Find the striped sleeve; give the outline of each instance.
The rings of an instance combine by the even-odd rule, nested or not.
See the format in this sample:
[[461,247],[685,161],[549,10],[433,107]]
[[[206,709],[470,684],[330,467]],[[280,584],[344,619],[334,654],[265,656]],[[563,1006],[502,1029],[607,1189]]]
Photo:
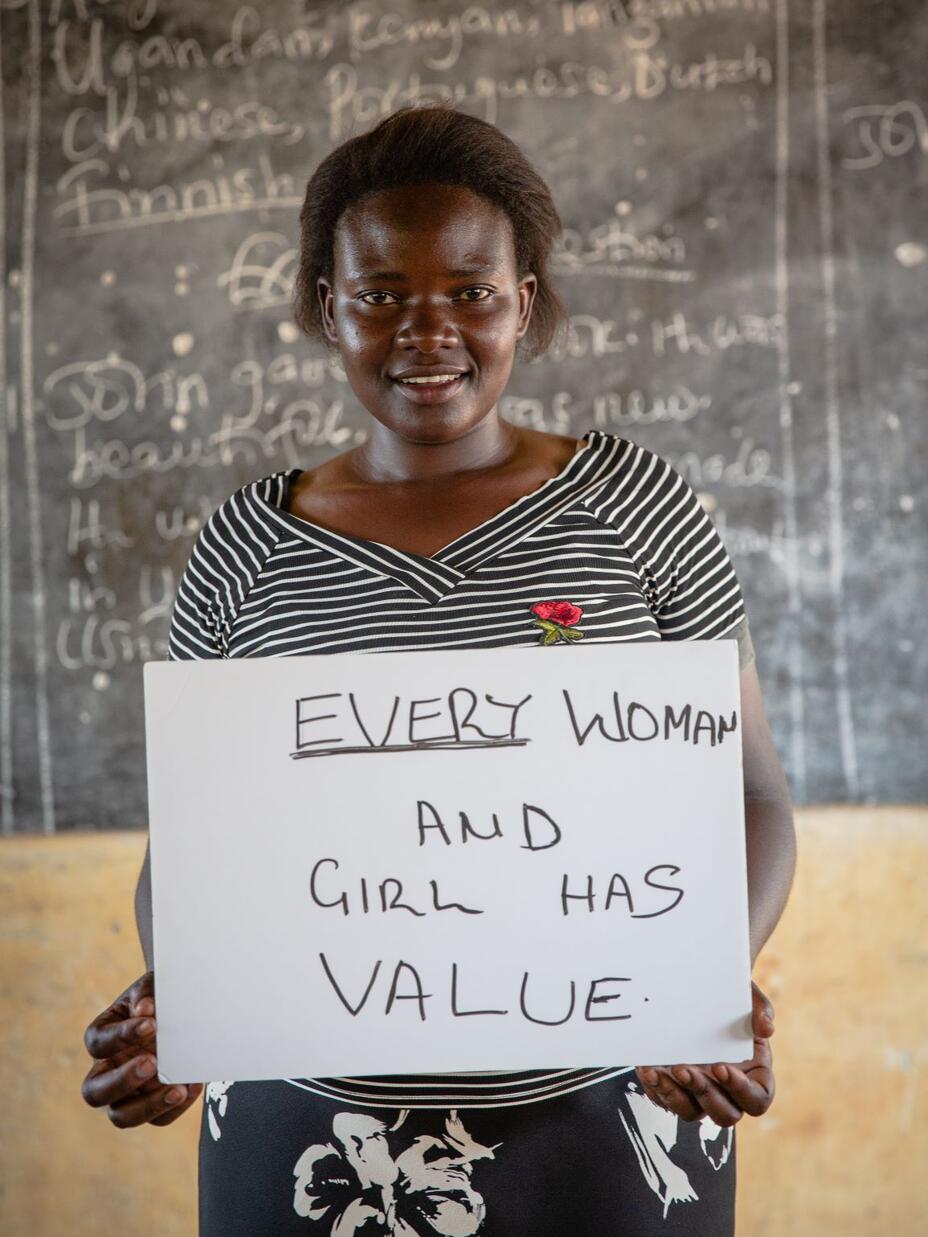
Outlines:
[[250,493],[252,486],[246,486],[234,493],[215,510],[198,534],[176,591],[168,640],[168,660],[215,659],[227,656],[229,634],[242,603],[277,540],[275,532],[260,515]]
[[632,443],[627,467],[622,469],[599,513],[618,531],[638,567],[645,595],[664,640],[735,638],[739,644],[739,660],[742,667],[754,657],[741,590],[732,562],[718,533],[691,486],[665,459]]

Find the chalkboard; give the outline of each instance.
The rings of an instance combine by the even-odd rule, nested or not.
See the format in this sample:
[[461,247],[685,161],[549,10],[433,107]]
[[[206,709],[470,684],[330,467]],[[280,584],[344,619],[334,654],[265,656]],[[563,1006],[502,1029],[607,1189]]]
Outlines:
[[4,233],[0,543],[0,826],[4,832],[143,827],[147,823],[141,664],[165,657],[172,598],[196,533],[212,510],[238,486],[283,467],[311,467],[364,439],[368,420],[335,361],[297,332],[288,312],[302,195],[313,167],[336,144],[404,104],[444,99],[499,125],[521,145],[551,186],[565,225],[554,267],[572,316],[567,339],[515,371],[500,411],[511,422],[578,436],[593,427],[624,435],[667,457],[700,493],[732,555],[745,593],[771,725],[798,803],[923,801],[925,648],[917,626],[926,611],[926,394],[928,390],[928,98],[928,10],[917,0],[652,0],[481,5],[407,0],[362,4],[11,1],[1,6]]

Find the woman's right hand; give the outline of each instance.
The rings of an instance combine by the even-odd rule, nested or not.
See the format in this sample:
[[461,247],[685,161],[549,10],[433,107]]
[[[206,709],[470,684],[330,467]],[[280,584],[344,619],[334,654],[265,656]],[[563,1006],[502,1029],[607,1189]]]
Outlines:
[[203,1084],[162,1084],[157,1077],[154,971],[148,971],[132,984],[89,1024],[84,1035],[86,1049],[94,1061],[82,1083],[81,1096],[92,1107],[106,1107],[109,1120],[119,1129],[146,1124],[169,1125],[190,1107],[203,1090]]

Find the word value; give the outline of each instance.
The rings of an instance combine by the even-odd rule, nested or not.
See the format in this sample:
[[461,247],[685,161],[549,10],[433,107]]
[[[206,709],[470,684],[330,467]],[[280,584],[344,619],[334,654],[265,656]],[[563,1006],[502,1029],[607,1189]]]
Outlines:
[[[415,1003],[421,1021],[427,1021],[427,1002],[434,998],[434,993],[425,990],[419,970],[411,962],[397,960],[386,995],[383,1014],[389,1017],[398,1001],[411,1001]],[[608,986],[630,983],[630,976],[601,976],[588,981],[582,1017],[587,1021],[609,1021],[626,1020],[632,1017],[631,1013],[597,1013],[595,1008],[620,999],[623,994],[621,990],[610,990]],[[337,979],[325,954],[320,951],[319,958],[327,980],[339,1001],[352,1017],[357,1017],[367,1005],[382,965],[382,958],[376,961],[363,992],[353,1002],[346,993],[343,983]],[[529,971],[524,971],[520,985],[517,1015],[534,1024],[546,1026],[561,1026],[573,1017],[577,1006],[577,983],[570,978],[566,1012],[552,1018],[545,1018],[528,1010]],[[449,994],[451,1015],[455,1017],[478,1016],[506,1016],[514,1012],[507,1008],[461,1008],[459,1004],[458,963],[452,962]]]

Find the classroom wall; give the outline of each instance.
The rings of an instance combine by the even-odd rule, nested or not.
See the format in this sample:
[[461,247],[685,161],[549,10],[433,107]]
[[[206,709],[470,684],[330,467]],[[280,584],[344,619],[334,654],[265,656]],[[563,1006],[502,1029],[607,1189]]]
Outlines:
[[[778,1082],[775,1104],[763,1119],[745,1118],[738,1127],[739,1233],[755,1237],[885,1237],[914,1237],[928,1230],[928,1203],[921,1166],[928,1161],[925,990],[928,903],[921,892],[920,874],[928,857],[928,807],[841,808],[798,810],[799,864],[790,904],[754,975],[776,1004],[777,1028],[773,1042]],[[197,1105],[171,1127],[118,1131],[81,1101],[80,1084],[89,1064],[81,1039],[86,1023],[144,969],[134,924],[133,893],[145,836],[134,832],[5,838],[0,845],[0,897],[5,910],[0,958],[0,1021],[10,1029],[0,1068],[3,1101],[0,1230],[8,1237],[95,1237],[102,1231],[118,1231],[122,1237],[177,1237],[195,1232]]]

